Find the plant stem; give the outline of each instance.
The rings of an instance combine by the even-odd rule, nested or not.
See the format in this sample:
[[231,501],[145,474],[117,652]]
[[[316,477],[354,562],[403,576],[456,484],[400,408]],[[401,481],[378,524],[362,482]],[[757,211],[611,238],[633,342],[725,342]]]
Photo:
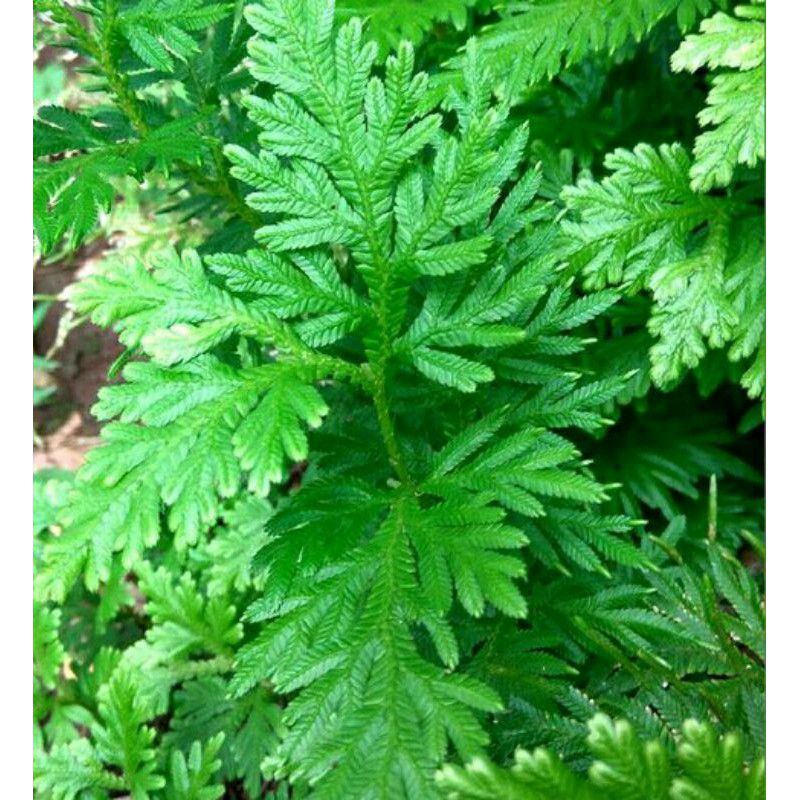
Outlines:
[[386,364],[380,360],[378,363],[373,362],[372,383],[374,403],[384,444],[392,467],[402,483],[409,486],[412,482],[410,474],[401,452],[391,415],[386,390]]
[[116,0],[106,0],[104,9],[103,22],[97,42],[97,53],[98,63],[120,108],[129,120],[136,131],[141,136],[145,136],[149,131],[139,99],[131,88],[126,76],[120,69],[114,54],[113,40],[116,32],[117,10],[118,4]]

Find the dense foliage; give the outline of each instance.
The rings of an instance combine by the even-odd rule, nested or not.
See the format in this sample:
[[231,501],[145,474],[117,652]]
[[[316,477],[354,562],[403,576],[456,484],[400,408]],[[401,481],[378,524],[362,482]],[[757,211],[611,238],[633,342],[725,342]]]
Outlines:
[[106,427],[78,473],[47,471],[34,475],[34,709],[36,794],[46,800],[245,797],[386,798],[764,798],[765,643],[762,416],[765,389],[764,292],[764,3],[731,7],[723,0],[398,0],[394,2],[151,0],[34,0],[39,35],[79,56],[79,100],[39,105],[34,125],[34,226],[39,254],[53,258],[99,236],[130,186],[149,221],[146,235],[126,238],[65,294],[75,316],[115,330],[125,348],[93,410]]

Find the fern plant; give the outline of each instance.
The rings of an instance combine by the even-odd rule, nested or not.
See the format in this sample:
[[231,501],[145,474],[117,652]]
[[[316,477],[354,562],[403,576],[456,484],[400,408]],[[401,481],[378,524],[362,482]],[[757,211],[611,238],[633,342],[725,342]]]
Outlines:
[[[727,347],[731,361],[751,360],[740,381],[752,397],[762,397],[765,389],[765,253],[762,173],[743,174],[735,181],[734,169],[739,163],[755,168],[764,155],[764,54],[765,32],[763,3],[737,7],[735,18],[720,12],[702,23],[701,34],[688,36],[672,57],[673,70],[693,70],[726,66],[740,69],[714,76],[707,106],[698,114],[701,125],[718,125],[696,138],[694,163],[683,146],[639,144],[633,151],[618,150],[606,156],[605,167],[611,174],[600,181],[585,179],[564,190],[563,200],[575,217],[564,221],[564,256],[572,268],[583,274],[589,287],[623,284],[632,292],[648,287],[655,304],[647,327],[656,341],[650,349],[653,380],[662,387],[674,385],[688,369],[697,367],[709,348]],[[724,196],[706,194],[714,186],[729,187]]]
[[465,619],[463,639],[477,651],[466,668],[499,688],[508,712],[498,718],[493,731],[493,754],[497,760],[507,759],[517,747],[539,746],[555,750],[573,766],[582,766],[585,759],[584,725],[598,712],[629,719],[641,736],[663,738],[689,718],[709,720],[725,729],[738,729],[747,759],[764,754],[765,625],[763,587],[717,539],[718,518],[702,533],[683,517],[676,517],[661,535],[645,535],[639,547],[648,569],[628,570],[617,566],[613,577],[562,571],[558,578],[532,566],[526,632],[509,625],[475,627]]
[[437,776],[446,796],[452,800],[505,797],[523,800],[537,800],[541,798],[588,799],[625,796],[630,798],[684,800],[697,797],[722,798],[766,798],[765,771],[763,760],[747,765],[742,759],[740,738],[733,732],[719,737],[709,725],[690,720],[684,723],[677,745],[671,742],[676,753],[671,760],[663,743],[656,740],[643,742],[625,721],[614,722],[605,715],[597,715],[589,723],[588,746],[595,759],[586,777],[572,772],[551,753],[541,749],[531,753],[521,750],[516,753],[514,767],[504,771],[478,758],[463,769],[448,766]]
[[[482,59],[491,73],[493,83],[505,94],[518,97],[529,87],[557,75],[564,69],[595,53],[615,53],[642,39],[664,20],[675,21],[683,31],[695,24],[697,17],[724,3],[717,0],[615,0],[586,3],[579,0],[527,0],[513,4],[497,3],[500,18],[482,28],[475,40]],[[448,64],[455,70],[462,62],[462,56],[457,56]],[[448,82],[458,78],[451,76]]]
[[[583,120],[630,59],[658,59],[713,6],[707,2],[605,4],[591,17],[572,3],[404,2],[390,6],[327,0],[261,0],[250,5],[184,0],[96,0],[80,7],[42,0],[35,10],[83,58],[99,103],[79,109],[42,106],[36,122],[36,232],[42,252],[85,242],[125,176],[178,191],[169,213],[193,220],[195,248],[166,240],[159,252],[121,249],[64,292],[73,314],[115,331],[125,349],[92,411],[106,427],[76,475],[37,475],[34,560],[35,792],[44,799],[250,797],[380,798],[606,796],[622,787],[654,796],[690,797],[709,788],[708,773],[724,762],[726,796],[757,797],[763,790],[764,582],[748,573],[734,550],[752,548],[762,563],[757,434],[733,434],[729,417],[752,406],[736,383],[740,377],[754,398],[764,393],[758,365],[724,374],[702,359],[708,346],[728,345],[731,359],[751,359],[763,342],[756,262],[763,247],[759,183],[747,148],[724,156],[732,171],[725,192],[711,191],[726,173],[707,138],[659,149],[643,144],[607,157],[608,177],[589,176],[624,125],[565,152],[556,106]],[[759,15],[717,13],[680,47],[677,65],[756,69],[718,54],[718,36],[753,34]],[[656,399],[648,359],[655,385],[669,389],[692,368],[714,414],[676,421],[676,409],[695,403],[692,386]],[[517,70],[505,74],[503,33],[555,15],[559,23],[536,28]],[[695,521],[707,479],[725,487],[710,528]],[[557,748],[565,763],[542,751],[504,767],[516,746]],[[713,89],[701,123],[730,124]],[[658,92],[647,86],[630,88],[632,105]],[[526,119],[537,102],[551,120]],[[655,56],[636,44],[650,35]],[[687,111],[674,130],[695,124]]]
[[[301,10],[276,3],[247,10],[257,34],[250,46],[256,77],[276,85],[274,97],[246,100],[266,152],[229,147],[234,175],[256,187],[247,202],[276,219],[255,232],[265,250],[209,257],[207,269],[195,254],[168,255],[153,274],[140,266],[87,281],[72,294],[78,311],[117,325],[127,346],[139,346],[155,360],[126,367],[127,384],[103,390],[97,414],[122,419],[105,429],[106,445],[91,455],[64,515],[65,531],[46,548],[40,586],[44,596],[60,600],[82,572],[90,588],[108,580],[117,561],[129,570],[157,539],[162,501],[178,548],[194,544],[244,482],[258,496],[286,478],[285,463],[308,457],[307,427],[317,428],[329,409],[317,382],[334,379],[375,406],[361,431],[368,449],[383,445],[387,460],[367,482],[356,467],[327,480],[324,471],[288,500],[283,516],[307,513],[324,500],[352,519],[333,551],[308,538],[328,535],[322,523],[303,531],[277,528],[261,557],[269,574],[266,593],[249,608],[248,621],[273,620],[238,655],[232,690],[239,695],[266,678],[282,693],[300,690],[287,712],[289,734],[280,747],[281,770],[319,784],[322,796],[382,782],[389,797],[431,791],[429,777],[449,736],[467,755],[486,741],[470,709],[485,713],[501,708],[496,694],[467,676],[451,672],[459,657],[447,616],[455,594],[468,613],[481,614],[489,602],[511,617],[524,614],[525,602],[513,580],[525,574],[513,552],[526,541],[524,532],[506,521],[507,512],[536,519],[550,499],[593,504],[604,498],[604,488],[581,470],[574,446],[543,426],[598,425],[592,407],[615,391],[620,382],[584,386],[536,353],[543,339],[568,352],[583,346],[562,332],[597,314],[612,298],[566,303],[560,290],[548,294],[548,277],[523,261],[551,226],[528,235],[524,224],[542,214],[533,204],[538,174],[525,172],[495,209],[501,190],[519,167],[525,129],[503,132],[504,109],[492,105],[478,62],[470,61],[455,131],[446,131],[436,113],[418,117],[415,109],[426,87],[408,44],[387,61],[384,81],[369,76],[375,48],[363,42],[357,21],[335,31],[323,4]],[[419,452],[413,438],[404,441],[389,382],[417,373],[442,389],[425,425],[435,449]],[[484,416],[479,388],[497,375],[507,413]],[[420,624],[436,645],[439,665],[420,656],[413,634]],[[462,406],[455,429],[438,409],[455,402]],[[224,350],[233,336],[241,340],[239,355]],[[363,673],[363,683],[348,686],[348,676]],[[369,742],[371,771],[361,760]]]
[[73,250],[95,232],[98,216],[112,207],[120,180],[127,176],[155,179],[169,174],[193,188],[193,195],[177,201],[185,216],[202,216],[207,225],[217,213],[241,236],[248,227],[234,224],[242,218],[254,220],[238,189],[225,170],[221,150],[223,133],[239,129],[236,112],[229,100],[241,89],[244,72],[239,69],[247,34],[233,3],[202,0],[91,0],[76,8],[60,0],[35,0],[34,9],[54,32],[54,44],[69,48],[86,61],[86,99],[77,109],[50,104],[41,105],[34,121],[34,228],[40,252],[46,255],[63,242]]

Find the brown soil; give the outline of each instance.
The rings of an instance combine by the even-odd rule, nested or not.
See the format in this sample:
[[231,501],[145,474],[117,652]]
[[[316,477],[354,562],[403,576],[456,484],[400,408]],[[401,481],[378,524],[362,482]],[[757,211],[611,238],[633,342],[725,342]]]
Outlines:
[[[82,463],[85,452],[96,444],[99,425],[90,412],[100,388],[108,383],[108,368],[123,350],[114,333],[85,322],[70,330],[53,353],[52,349],[59,336],[59,329],[64,323],[67,310],[64,302],[59,301],[52,304],[44,321],[34,335],[34,351],[42,356],[46,355],[60,364],[54,372],[36,378],[55,384],[56,392],[45,405],[34,409],[34,428],[38,436],[34,456],[34,468],[46,466],[74,469]],[[102,256],[107,244],[101,240],[84,247],[68,258],[51,264],[38,264],[34,270],[34,293],[41,295],[58,295],[81,274],[91,270],[92,263]]]

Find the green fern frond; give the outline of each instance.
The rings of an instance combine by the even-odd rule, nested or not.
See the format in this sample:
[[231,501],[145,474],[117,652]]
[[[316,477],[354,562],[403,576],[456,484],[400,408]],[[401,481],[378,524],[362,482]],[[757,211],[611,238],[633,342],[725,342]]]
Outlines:
[[203,745],[196,740],[190,748],[188,758],[180,751],[173,751],[170,767],[170,773],[165,792],[165,800],[216,800],[224,795],[225,789],[223,785],[212,782],[222,763],[217,757],[219,750],[224,740],[224,734],[220,733]]
[[145,797],[149,791],[161,788],[165,779],[156,773],[155,751],[152,747],[155,732],[145,725],[146,718],[137,695],[137,688],[133,677],[122,671],[115,674],[100,697],[99,709],[101,721],[93,732],[98,756],[104,763],[120,768],[126,786],[134,797]]
[[[252,490],[262,493],[284,474],[284,454],[302,460],[308,447],[299,422],[300,418],[317,425],[326,408],[316,390],[287,375],[273,382],[263,370],[246,378],[215,360],[195,364],[184,373],[183,391],[188,412],[175,421],[173,407],[158,426],[144,428],[128,423],[109,424],[104,431],[105,447],[94,451],[81,472],[69,507],[63,512],[64,533],[47,545],[40,583],[46,596],[61,596],[84,568],[89,586],[107,580],[115,551],[121,551],[124,564],[132,566],[146,547],[152,546],[159,537],[161,501],[172,505],[168,521],[183,547],[192,542],[219,517],[221,498],[232,496],[239,487],[243,467],[249,470]],[[130,379],[138,372],[144,383],[121,386],[121,398],[110,388],[100,408],[120,402],[120,411],[145,419],[164,392],[157,367],[131,365],[126,371]],[[217,378],[216,388],[204,385],[205,379]],[[275,418],[287,423],[281,429],[274,426]]]
[[[754,681],[763,683],[763,665],[765,657],[765,614],[763,598],[753,579],[744,568],[728,551],[713,544],[708,544],[705,566],[709,573],[701,577],[676,567],[649,576],[649,583],[657,589],[660,607],[672,618],[683,622],[691,628],[692,637],[708,652],[717,655],[717,665],[707,671],[716,674],[748,674]],[[741,668],[749,664],[744,673]]]
[[153,570],[147,566],[140,571],[139,588],[147,599],[145,611],[153,623],[146,637],[147,642],[167,660],[201,651],[223,656],[232,654],[232,648],[242,638],[241,626],[235,622],[235,608],[229,604],[223,596],[215,595],[204,602],[194,582],[189,575],[184,575],[177,585],[172,584],[172,575],[165,569]]
[[662,264],[676,259],[684,253],[688,234],[722,213],[725,203],[693,193],[688,176],[690,161],[683,148],[678,145],[655,147],[640,144],[633,152],[618,150],[606,157],[605,166],[612,174],[600,182],[584,179],[564,190],[563,197],[568,209],[580,217],[578,221],[565,220],[562,227],[569,240],[565,255],[573,268],[583,271],[591,289],[621,283],[639,285]]
[[215,675],[187,681],[175,693],[175,712],[165,739],[165,744],[179,752],[195,747],[194,742],[212,742],[224,735],[224,740],[215,754],[220,763],[214,774],[219,770],[223,780],[230,781],[241,779],[247,792],[254,797],[259,794],[262,781],[261,763],[274,752],[284,728],[281,719],[281,711],[271,693],[259,687],[239,698],[231,698],[228,694],[225,680]]
[[765,131],[766,75],[765,67],[766,33],[764,0],[756,0],[752,4],[737,6],[733,16],[720,12],[702,22],[699,33],[687,37],[671,58],[673,70],[694,72],[703,67],[713,70],[727,69],[713,75],[706,106],[698,116],[701,126],[714,128],[697,137],[694,150],[695,162],[691,167],[692,187],[701,192],[730,184],[736,166],[741,163],[753,167],[765,157],[766,135]]
[[47,608],[34,602],[33,611],[33,660],[35,688],[50,689],[54,687],[56,677],[61,667],[65,654],[63,646],[59,640],[58,635],[61,618],[61,610],[56,608]]
[[[484,27],[477,39],[479,58],[491,71],[494,82],[512,96],[541,81],[552,78],[565,68],[575,64],[592,53],[618,51],[630,41],[639,41],[661,21],[676,14],[681,29],[690,29],[699,14],[705,13],[713,7],[714,0],[599,0],[588,3],[583,0],[525,0],[508,6],[497,23]],[[456,59],[450,64],[456,70],[461,66],[461,59]]]
[[129,161],[113,153],[100,151],[96,154],[80,156],[61,162],[38,164],[34,165],[34,199],[33,218],[37,237],[44,253],[49,252],[66,233],[69,247],[74,250],[94,228],[101,211],[108,212],[115,197],[115,191],[110,179],[130,174],[132,167]]
[[[522,630],[510,619],[472,622],[478,642],[471,646],[478,651],[468,662],[467,668],[471,674],[498,691],[510,710],[521,701],[545,713],[559,714],[558,700],[569,687],[569,681],[579,674],[579,670],[557,651],[561,641],[559,635],[536,630]],[[459,625],[460,632],[468,628],[465,621]],[[499,721],[505,727],[508,711]]]
[[512,768],[504,770],[481,758],[474,759],[463,768],[448,764],[436,777],[450,800],[505,797],[521,800],[544,800],[549,797],[567,800],[608,800],[620,796],[636,800],[689,800],[696,797],[749,799],[765,797],[765,772],[763,756],[749,766],[742,759],[740,737],[733,732],[719,737],[709,724],[690,720],[685,722],[679,735],[676,756],[671,758],[661,741],[642,741],[626,721],[614,722],[605,715],[597,715],[589,723],[588,747],[595,759],[586,776],[573,771],[547,750],[539,749],[532,753],[518,749]]
[[49,754],[40,754],[35,765],[35,784],[43,796],[57,800],[73,800],[87,792],[128,790],[132,798],[144,800],[165,784],[164,778],[157,773],[156,753],[152,746],[156,732],[145,724],[147,717],[137,696],[137,687],[131,675],[121,671],[116,673],[100,695],[99,711],[100,719],[94,726],[92,732],[94,745],[83,738],[56,748]]
[[630,518],[623,515],[602,515],[594,511],[577,510],[560,506],[550,506],[547,516],[523,527],[532,542],[536,559],[548,567],[568,575],[576,565],[580,570],[608,575],[607,563],[612,563],[633,567],[649,567],[648,560],[632,542],[629,533],[633,526]]
[[[563,221],[563,256],[573,270],[581,270],[590,289],[621,283],[630,293],[647,285],[656,303],[648,328],[657,341],[650,350],[653,380],[661,387],[674,385],[687,369],[696,367],[709,349],[735,342],[730,354],[735,361],[762,348],[764,333],[761,298],[764,280],[761,220],[736,201],[696,194],[690,184],[690,160],[680,145],[654,147],[639,144],[632,152],[618,150],[606,157],[605,166],[614,172],[599,182],[585,178],[562,192],[568,208],[577,217]],[[761,354],[743,381],[754,397],[763,387],[763,366]]]
[[47,756],[41,753],[35,754],[34,765],[34,785],[38,793],[49,800],[74,800],[90,792],[98,793],[123,790],[126,786],[123,778],[106,770],[87,739],[77,739],[71,743],[55,747]]
[[[122,422],[111,424],[104,431],[105,446],[94,451],[79,474],[73,501],[63,514],[64,534],[48,546],[47,565],[39,580],[46,596],[61,596],[83,569],[91,586],[107,579],[115,551],[122,551],[123,564],[132,565],[145,547],[153,546],[159,534],[161,501],[171,506],[168,523],[182,545],[194,542],[220,515],[222,499],[234,495],[245,473],[254,494],[267,494],[270,484],[284,479],[286,457],[302,461],[308,446],[302,424],[318,426],[328,408],[312,383],[326,371],[321,365],[341,363],[311,350],[269,312],[262,312],[211,284],[196,256],[186,253],[182,262],[172,253],[162,261],[161,271],[152,275],[140,266],[90,280],[74,293],[74,304],[100,321],[118,321],[123,339],[130,347],[140,345],[167,364],[189,360],[185,366],[167,370],[153,363],[132,363],[123,371],[129,383],[103,390],[94,412],[101,418],[121,417]],[[204,352],[237,334],[262,336],[271,331],[307,363],[291,369],[278,362],[239,370]]]
[[249,495],[238,499],[231,509],[223,511],[223,524],[218,527],[208,545],[208,585],[210,593],[228,594],[232,589],[243,593],[251,584],[261,589],[263,581],[252,574],[252,561],[256,554],[267,544],[269,537],[265,527],[273,512],[271,505],[266,499]]
[[[87,0],[79,10],[59,0],[43,0],[34,7],[55,31],[55,45],[69,48],[83,58],[86,77],[79,84],[93,95],[90,103],[81,93],[74,110],[48,104],[39,108],[34,123],[34,229],[41,253],[47,256],[64,242],[71,251],[101,227],[101,216],[108,213],[127,185],[123,178],[142,180],[144,175],[182,176],[203,192],[210,203],[246,217],[251,216],[220,166],[218,133],[231,123],[230,115],[222,109],[222,97],[232,94],[230,74],[237,64],[226,61],[219,46],[241,51],[241,36],[237,39],[233,24],[234,4],[191,0],[141,0],[137,3],[117,0]],[[164,78],[177,81],[183,88],[157,103],[143,93]],[[195,214],[199,207],[178,202]],[[177,98],[189,95],[189,104]]]
[[488,429],[482,420],[462,433],[460,439],[452,441],[438,456],[433,473],[421,486],[427,491],[445,498],[469,492],[491,497],[508,509],[530,517],[540,517],[546,512],[540,497],[550,497],[596,504],[606,497],[602,486],[575,469],[578,452],[572,444],[556,434],[536,428],[512,434],[506,438],[497,438],[494,444],[465,463],[469,444],[476,450],[480,447],[480,438]]
[[546,588],[535,585],[526,593],[539,647],[587,677],[581,693],[554,680],[547,691],[537,690],[534,678],[503,683],[503,670],[525,669],[525,655],[500,652],[492,643],[502,627],[479,634],[487,642],[474,661],[487,682],[502,689],[510,711],[498,720],[497,746],[503,753],[526,742],[560,749],[573,764],[581,764],[582,751],[575,728],[599,710],[615,716],[626,716],[641,735],[662,737],[688,717],[716,721],[728,729],[739,729],[747,759],[764,750],[764,666],[765,620],[764,599],[758,583],[727,549],[688,529],[680,516],[659,536],[644,536],[640,548],[650,567],[631,573],[629,583],[579,575],[548,581]]
[[189,118],[166,123],[156,130],[140,136],[126,126],[116,129],[87,115],[50,105],[41,107],[34,123],[34,187],[33,219],[35,232],[43,253],[47,254],[66,236],[69,249],[74,249],[85,240],[95,228],[100,214],[109,212],[117,194],[119,179],[128,176],[138,176],[154,167],[166,173],[176,160],[197,162],[205,153],[205,144],[197,129],[197,119]]
[[140,60],[149,67],[166,72],[172,71],[174,67],[173,57],[184,60],[200,48],[192,36],[192,32],[207,28],[227,16],[233,7],[231,3],[208,2],[208,0],[142,0],[130,8],[123,9],[118,16],[118,22],[121,33]]
[[[500,709],[499,699],[483,685],[461,674],[450,674],[419,656],[412,634],[412,621],[426,626],[439,646],[440,656],[453,663],[453,633],[441,617],[439,604],[449,605],[451,592],[448,568],[455,571],[462,592],[474,587],[475,596],[461,594],[461,600],[472,611],[480,610],[482,589],[497,599],[504,583],[488,579],[492,569],[519,571],[512,562],[488,564],[486,571],[460,573],[465,564],[453,562],[436,565],[436,557],[422,549],[421,536],[437,521],[404,498],[394,505],[373,536],[341,561],[322,565],[318,571],[294,581],[271,616],[278,616],[240,651],[232,686],[238,694],[267,678],[282,692],[301,690],[286,710],[289,732],[279,747],[279,773],[315,782],[319,797],[339,797],[376,789],[385,797],[434,797],[429,775],[451,739],[461,752],[473,752],[487,741],[470,709],[489,711]],[[255,606],[250,619],[263,618],[269,611]],[[503,535],[501,546],[519,545]],[[496,537],[483,546],[498,546]]]
[[451,25],[460,31],[464,29],[470,8],[476,4],[477,0],[400,0],[400,2],[384,3],[374,0],[346,0],[337,4],[336,11],[337,17],[344,21],[353,17],[360,17],[367,24],[367,34],[379,44],[381,54],[385,55],[388,51],[395,50],[404,39],[417,46],[438,22]]

